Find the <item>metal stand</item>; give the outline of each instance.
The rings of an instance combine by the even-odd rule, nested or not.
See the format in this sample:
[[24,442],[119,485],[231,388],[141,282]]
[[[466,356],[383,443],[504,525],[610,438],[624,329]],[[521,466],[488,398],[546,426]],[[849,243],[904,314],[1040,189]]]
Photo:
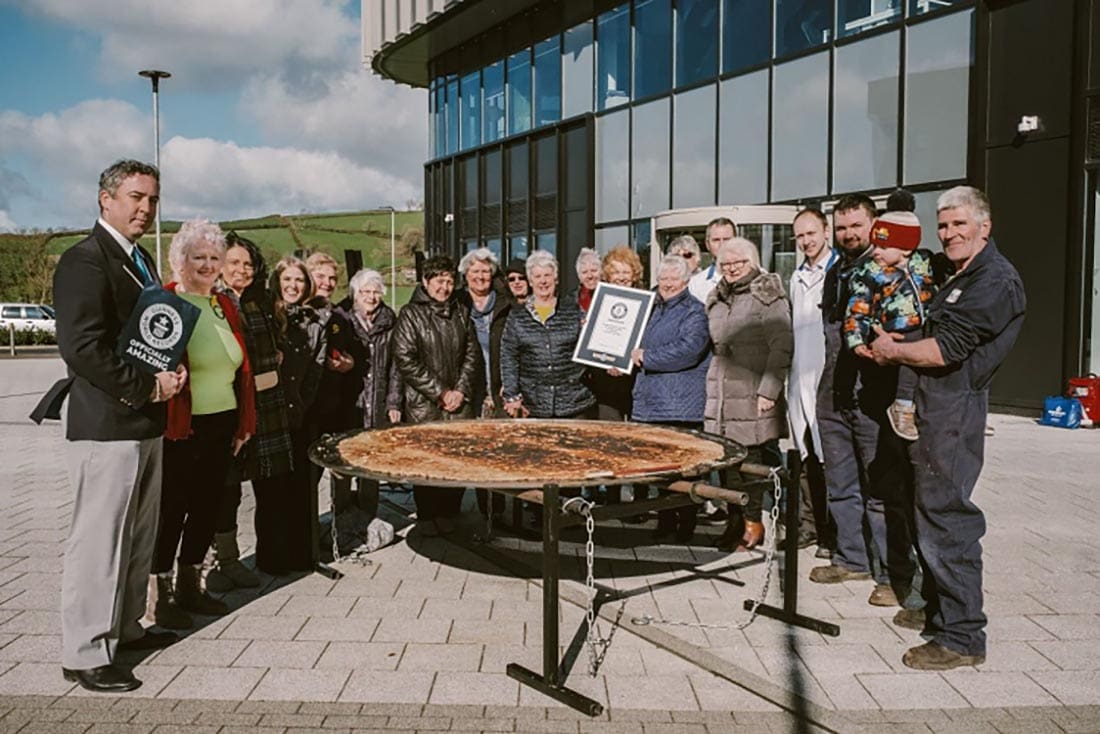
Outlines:
[[568,706],[589,716],[599,716],[603,711],[603,706],[598,702],[570,689],[565,686],[558,656],[559,640],[558,614],[560,569],[559,546],[559,535],[561,527],[561,513],[559,509],[559,488],[555,485],[547,485],[543,488],[542,539],[543,548],[542,579],[543,616],[542,625],[543,674],[540,675],[516,663],[509,663],[505,669],[508,676]]
[[[798,537],[800,521],[799,494],[799,479],[801,472],[801,454],[796,450],[788,453],[788,471],[786,477],[786,494],[785,531],[783,589],[783,608],[763,604],[757,605],[755,609],[757,614],[792,625],[835,637],[839,636],[840,630],[838,625],[802,615],[797,612],[798,582]],[[752,611],[754,602],[746,599],[743,607],[748,611]]]

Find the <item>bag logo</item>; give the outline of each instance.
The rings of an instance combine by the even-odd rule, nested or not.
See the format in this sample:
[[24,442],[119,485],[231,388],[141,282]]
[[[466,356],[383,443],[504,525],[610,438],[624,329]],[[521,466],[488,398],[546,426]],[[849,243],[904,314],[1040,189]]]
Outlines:
[[962,294],[962,289],[956,288],[951,291],[951,293],[946,297],[946,302],[951,304],[955,304],[958,300]]
[[155,349],[166,350],[171,348],[181,339],[183,328],[182,319],[176,310],[163,303],[155,303],[143,312],[139,322],[139,328],[142,339]]

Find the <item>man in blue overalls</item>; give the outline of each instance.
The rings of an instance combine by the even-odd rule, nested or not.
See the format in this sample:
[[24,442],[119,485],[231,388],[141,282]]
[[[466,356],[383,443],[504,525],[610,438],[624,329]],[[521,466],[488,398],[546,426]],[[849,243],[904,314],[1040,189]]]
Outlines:
[[[981,539],[985,531],[984,516],[970,498],[982,467],[989,385],[995,372],[1010,350],[1022,326],[1026,298],[1019,274],[990,239],[991,222],[988,198],[977,189],[960,185],[942,194],[937,202],[939,238],[956,271],[931,302],[922,340],[904,343],[895,340],[898,335],[880,333],[871,348],[878,364],[907,364],[917,369],[919,380],[915,398],[920,437],[909,449],[914,471],[916,540],[923,571],[924,631],[933,639],[904,653],[903,664],[922,670],[943,670],[984,663],[986,650],[985,617],[983,613]],[[899,615],[919,616],[921,610],[903,610]]]

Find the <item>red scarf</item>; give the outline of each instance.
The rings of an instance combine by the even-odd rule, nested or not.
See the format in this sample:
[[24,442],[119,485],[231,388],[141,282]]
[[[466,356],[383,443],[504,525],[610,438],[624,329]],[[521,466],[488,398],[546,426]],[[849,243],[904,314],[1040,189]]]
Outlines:
[[583,285],[579,287],[577,302],[583,312],[587,313],[590,307],[594,292],[594,290],[586,288]]
[[[256,424],[255,388],[251,368],[240,322],[239,311],[233,300],[225,294],[218,292],[215,296],[237,341],[242,353],[242,362],[237,372],[238,379],[234,381],[238,407],[238,427],[234,438],[242,439],[255,433]],[[192,434],[191,423],[192,402],[189,379],[181,392],[168,401],[166,438],[170,440],[181,440],[189,438]],[[170,282],[163,287],[174,294],[178,286],[177,282]],[[188,366],[186,351],[182,361],[183,366]]]

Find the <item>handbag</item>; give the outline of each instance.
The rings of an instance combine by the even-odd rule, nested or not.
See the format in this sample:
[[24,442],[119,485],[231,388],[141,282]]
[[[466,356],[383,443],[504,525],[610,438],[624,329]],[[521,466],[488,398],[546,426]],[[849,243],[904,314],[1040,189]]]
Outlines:
[[1066,397],[1075,398],[1080,402],[1087,420],[1095,424],[1100,422],[1100,378],[1094,372],[1089,375],[1069,378],[1067,386]]
[[1044,399],[1043,412],[1040,421],[1040,425],[1074,429],[1079,428],[1082,418],[1082,411],[1081,402],[1076,398],[1057,396],[1049,396]]

